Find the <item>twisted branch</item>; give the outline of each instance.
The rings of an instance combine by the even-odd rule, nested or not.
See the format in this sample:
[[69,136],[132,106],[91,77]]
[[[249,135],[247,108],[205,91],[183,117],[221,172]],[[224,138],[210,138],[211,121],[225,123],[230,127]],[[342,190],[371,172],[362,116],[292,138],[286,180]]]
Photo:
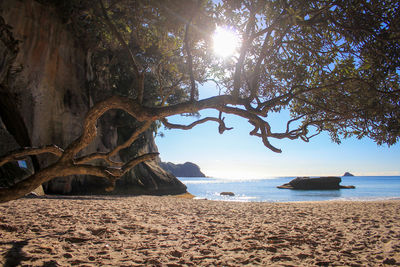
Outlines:
[[209,121],[214,121],[218,123],[219,123],[219,132],[221,135],[224,131],[234,129],[231,127],[226,127],[224,120],[224,118],[221,118],[207,117],[200,120],[198,120],[188,125],[184,125],[178,124],[169,123],[167,119],[165,118],[161,119],[161,121],[164,125],[166,127],[170,129],[178,129],[187,130],[191,129],[196,126],[200,124],[202,124]]
[[110,159],[110,158],[114,156],[121,150],[128,147],[144,132],[151,126],[152,122],[153,121],[146,121],[146,122],[133,132],[129,139],[127,140],[122,144],[116,147],[111,151],[107,153],[93,153],[83,157],[76,159],[75,162],[77,164],[81,164],[89,162],[94,160],[99,159],[105,160],[108,164],[113,165],[121,166],[124,164],[120,162],[115,162]]
[[62,149],[55,145],[47,145],[49,146],[45,146],[37,148],[24,148],[15,151],[10,154],[6,155],[7,156],[0,157],[0,166],[1,166],[8,162],[13,161],[20,160],[33,155],[38,155],[46,153],[49,153],[54,155],[58,157],[61,157],[64,151]]

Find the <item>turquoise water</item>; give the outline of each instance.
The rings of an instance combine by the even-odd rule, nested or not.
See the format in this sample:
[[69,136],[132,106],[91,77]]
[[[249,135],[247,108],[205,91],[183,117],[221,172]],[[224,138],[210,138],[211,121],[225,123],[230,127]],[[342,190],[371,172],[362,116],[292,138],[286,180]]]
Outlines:
[[[249,180],[205,178],[189,178],[181,177],[179,178],[187,187],[190,193],[201,199],[234,201],[280,202],[303,201],[316,201],[339,200],[367,200],[400,199],[400,176],[361,176],[357,177],[342,177],[341,185],[354,185],[357,189],[323,190],[297,190],[279,189],[275,187],[291,181],[295,177],[283,177],[267,179],[259,179]],[[226,196],[220,196],[220,192],[232,192],[236,195],[232,197]]]

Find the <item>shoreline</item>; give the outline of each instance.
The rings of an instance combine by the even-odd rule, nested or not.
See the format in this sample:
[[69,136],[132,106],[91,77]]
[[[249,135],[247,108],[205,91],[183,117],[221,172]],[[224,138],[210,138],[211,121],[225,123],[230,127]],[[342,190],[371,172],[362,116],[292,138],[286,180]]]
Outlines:
[[27,198],[0,204],[0,264],[41,266],[48,264],[63,266],[70,265],[98,266],[102,265],[117,266],[195,266],[216,265],[231,266],[254,265],[281,265],[304,266],[351,265],[356,266],[393,264],[400,265],[400,200],[368,201],[259,202],[238,202],[188,199],[171,196],[166,197],[146,196],[123,197],[119,196],[63,196],[47,198]]
[[72,199],[102,199],[106,200],[108,199],[112,200],[113,198],[118,199],[124,198],[147,197],[168,197],[180,199],[191,199],[197,201],[206,201],[247,203],[301,203],[313,203],[336,202],[371,202],[394,201],[400,201],[400,197],[394,197],[390,196],[386,197],[370,197],[372,198],[365,197],[343,198],[328,199],[322,200],[303,200],[299,201],[295,200],[291,201],[255,201],[243,200],[232,198],[226,197],[222,199],[210,199],[199,197],[188,192],[187,193],[174,195],[165,195],[161,196],[155,195],[109,195],[105,194],[103,195],[99,194],[87,195],[69,195],[51,194],[39,195],[41,196],[33,195],[28,195],[20,199]]

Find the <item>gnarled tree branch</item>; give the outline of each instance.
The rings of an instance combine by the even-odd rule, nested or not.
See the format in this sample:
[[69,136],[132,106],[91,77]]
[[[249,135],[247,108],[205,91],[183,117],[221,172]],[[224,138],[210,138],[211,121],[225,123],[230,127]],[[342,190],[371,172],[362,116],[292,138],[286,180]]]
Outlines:
[[46,153],[50,153],[53,154],[58,157],[61,157],[64,151],[62,149],[55,145],[50,145],[46,146],[37,148],[31,147],[33,148],[23,148],[19,150],[17,150],[7,155],[0,158],[0,166],[1,166],[8,162],[13,161],[20,160],[26,158],[27,156],[38,155]]
[[219,123],[219,133],[222,134],[225,130],[229,130],[234,129],[230,127],[226,127],[224,120],[224,118],[221,118],[207,117],[202,119],[201,119],[194,122],[188,125],[184,125],[178,124],[169,123],[167,119],[165,118],[161,119],[161,121],[164,125],[166,127],[172,129],[178,129],[187,130],[191,129],[196,126],[200,124],[202,124],[209,121],[213,121]]

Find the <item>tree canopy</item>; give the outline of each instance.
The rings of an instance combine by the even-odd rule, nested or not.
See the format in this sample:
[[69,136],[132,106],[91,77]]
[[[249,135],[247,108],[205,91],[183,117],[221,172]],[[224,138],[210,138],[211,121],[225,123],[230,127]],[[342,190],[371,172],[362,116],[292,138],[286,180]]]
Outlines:
[[[21,196],[38,185],[57,176],[76,174],[90,174],[106,178],[113,181],[139,162],[153,158],[154,154],[142,155],[125,163],[112,161],[112,157],[122,149],[131,145],[139,135],[155,122],[161,122],[166,128],[190,129],[199,124],[211,121],[216,122],[220,133],[232,129],[225,125],[223,114],[230,114],[246,118],[254,128],[249,134],[261,138],[265,146],[275,152],[282,151],[273,145],[273,139],[301,139],[305,141],[326,130],[335,142],[351,136],[372,138],[377,144],[393,145],[400,139],[400,85],[399,81],[400,65],[400,2],[392,0],[378,1],[357,0],[347,1],[302,0],[288,1],[277,0],[265,1],[259,0],[233,1],[223,0],[216,3],[204,0],[179,1],[175,0],[97,0],[94,5],[92,1],[57,1],[58,8],[69,11],[66,16],[76,25],[77,35],[85,36],[89,45],[94,48],[94,55],[106,54],[114,59],[113,63],[107,62],[111,87],[115,89],[115,96],[103,100],[92,107],[86,117],[83,134],[66,148],[47,146],[18,151],[0,159],[0,165],[22,156],[48,152],[58,155],[60,160],[10,188],[0,190],[0,200],[5,201]],[[89,144],[96,135],[96,120],[109,109],[121,109],[142,123],[127,141],[108,153],[98,153],[77,157],[77,153]],[[240,40],[237,53],[231,56],[222,58],[213,52],[213,33],[217,27],[228,27],[238,35]],[[181,125],[169,123],[167,117],[178,114],[193,114],[208,108],[219,111],[219,117],[194,118],[193,124]],[[290,110],[291,117],[284,132],[275,132],[268,122],[268,114],[284,110]],[[198,99],[199,86],[210,81],[215,83],[215,96],[205,99]],[[89,163],[95,159],[103,159],[107,166],[96,166]]]

